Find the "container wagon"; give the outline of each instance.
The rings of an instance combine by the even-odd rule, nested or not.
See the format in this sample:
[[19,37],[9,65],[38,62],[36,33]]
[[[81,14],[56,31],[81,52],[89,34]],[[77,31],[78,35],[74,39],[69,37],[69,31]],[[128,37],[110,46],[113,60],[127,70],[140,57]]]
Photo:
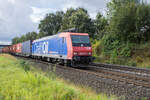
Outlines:
[[9,53],[12,54],[13,52],[13,46],[12,44],[9,48]]
[[9,53],[9,47],[5,47],[3,48],[2,49],[2,53]]
[[32,52],[32,42],[33,41],[30,40],[26,41],[22,43],[22,56],[26,56],[27,57],[31,56]]
[[21,55],[22,51],[22,43],[19,43],[15,45],[15,55]]
[[11,53],[14,54],[15,54],[16,50],[16,45],[12,45],[11,49],[12,47]]

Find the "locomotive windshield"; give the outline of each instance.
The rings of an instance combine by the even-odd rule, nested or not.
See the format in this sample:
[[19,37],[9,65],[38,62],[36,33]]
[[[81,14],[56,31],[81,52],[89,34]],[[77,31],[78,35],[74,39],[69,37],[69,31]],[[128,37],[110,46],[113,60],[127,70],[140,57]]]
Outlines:
[[73,46],[81,46],[81,44],[84,46],[91,46],[89,38],[89,36],[81,35],[71,35],[72,42]]

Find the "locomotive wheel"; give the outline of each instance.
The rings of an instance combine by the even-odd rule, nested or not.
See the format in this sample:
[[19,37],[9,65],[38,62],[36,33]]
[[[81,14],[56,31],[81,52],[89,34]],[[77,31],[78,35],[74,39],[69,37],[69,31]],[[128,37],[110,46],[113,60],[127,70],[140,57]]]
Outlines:
[[65,60],[65,66],[70,67],[72,66],[70,65],[72,65],[70,60]]

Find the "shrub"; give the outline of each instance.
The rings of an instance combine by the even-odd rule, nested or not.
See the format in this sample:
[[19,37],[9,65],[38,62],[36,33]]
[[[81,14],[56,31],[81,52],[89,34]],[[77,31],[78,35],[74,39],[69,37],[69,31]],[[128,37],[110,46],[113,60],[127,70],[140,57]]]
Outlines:
[[143,60],[139,55],[138,57],[137,55],[136,60],[138,63],[142,63],[143,61]]
[[124,57],[130,57],[131,55],[131,49],[129,45],[128,46],[129,43],[125,44],[124,43],[121,47],[121,50],[120,55],[122,55]]
[[147,98],[143,98],[140,100],[147,100]]
[[93,53],[95,56],[99,56],[101,53],[101,41],[95,41],[95,42],[92,47],[93,47]]
[[0,93],[0,100],[4,100],[4,95],[3,97]]
[[23,60],[20,60],[19,63],[20,65],[26,72],[30,70],[30,66],[29,63]]

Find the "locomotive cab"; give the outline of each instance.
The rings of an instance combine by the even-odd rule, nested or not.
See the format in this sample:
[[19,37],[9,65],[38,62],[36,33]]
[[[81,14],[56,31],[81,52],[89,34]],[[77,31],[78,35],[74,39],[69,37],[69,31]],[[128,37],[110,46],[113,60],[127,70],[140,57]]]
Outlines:
[[75,64],[88,64],[92,62],[93,60],[92,53],[92,49],[89,37],[90,36],[86,33],[75,33],[77,34],[72,34],[70,35],[72,44],[72,54],[73,52],[72,63]]

